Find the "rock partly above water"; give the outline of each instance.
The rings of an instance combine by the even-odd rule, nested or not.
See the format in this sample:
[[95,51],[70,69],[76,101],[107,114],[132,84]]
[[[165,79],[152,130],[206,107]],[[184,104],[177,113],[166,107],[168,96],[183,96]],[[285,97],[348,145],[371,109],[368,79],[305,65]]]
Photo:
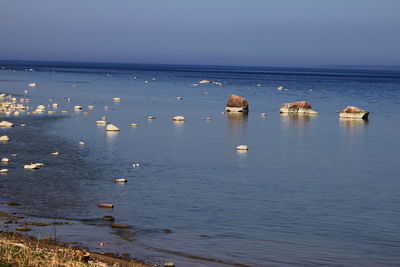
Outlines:
[[280,113],[302,114],[309,115],[314,115],[319,113],[315,111],[312,108],[311,104],[305,101],[296,101],[298,102],[289,103],[285,103],[280,106]]
[[230,112],[248,112],[248,101],[244,98],[240,96],[236,95],[230,95],[227,102],[226,106],[225,111]]
[[344,108],[342,112],[340,112],[339,116],[340,118],[349,119],[359,119],[368,120],[369,111],[363,110],[353,106],[346,106],[348,107]]

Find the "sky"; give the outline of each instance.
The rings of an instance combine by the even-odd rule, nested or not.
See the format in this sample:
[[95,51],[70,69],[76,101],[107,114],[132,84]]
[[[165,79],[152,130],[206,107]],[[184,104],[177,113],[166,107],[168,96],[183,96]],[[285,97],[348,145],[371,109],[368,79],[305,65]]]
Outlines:
[[106,62],[162,64],[228,65],[243,66],[307,66],[330,65],[400,65],[400,0],[0,0],[0,60],[20,60]]

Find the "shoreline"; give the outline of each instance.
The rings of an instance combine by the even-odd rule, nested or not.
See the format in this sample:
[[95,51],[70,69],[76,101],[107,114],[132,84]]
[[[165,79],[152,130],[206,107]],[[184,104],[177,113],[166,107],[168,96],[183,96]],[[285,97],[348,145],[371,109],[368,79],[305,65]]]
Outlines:
[[[53,239],[46,237],[41,240],[29,235],[24,235],[16,231],[5,232],[0,230],[0,266],[3,266],[1,264],[11,264],[12,267],[16,262],[5,258],[6,246],[9,250],[12,247],[28,251],[28,253],[33,252],[38,250],[53,254],[61,250],[71,255],[73,261],[80,263],[85,263],[92,262],[91,266],[100,266],[141,267],[149,267],[152,265],[147,265],[143,262],[138,260],[125,258],[113,253],[101,253],[90,251],[88,249],[65,242],[53,240]],[[5,221],[2,223],[7,223],[14,219],[24,219],[24,218],[0,210],[0,220]],[[49,267],[54,265],[45,265]]]

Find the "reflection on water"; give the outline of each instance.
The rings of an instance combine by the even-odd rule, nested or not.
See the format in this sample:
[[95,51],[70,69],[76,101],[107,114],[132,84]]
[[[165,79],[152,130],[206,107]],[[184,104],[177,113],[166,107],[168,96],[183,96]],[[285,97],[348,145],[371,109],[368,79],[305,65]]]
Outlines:
[[303,134],[308,130],[309,124],[312,120],[316,118],[317,115],[303,114],[299,115],[295,114],[281,113],[280,116],[282,129],[284,130],[285,134],[289,134],[290,131],[296,130],[298,133]]
[[363,135],[364,131],[368,128],[368,120],[357,119],[339,118],[340,124],[340,126],[344,134],[348,137],[349,141],[353,142],[356,138],[354,137],[359,137]]
[[116,140],[118,136],[118,131],[106,131],[107,142],[112,143],[114,143]]
[[226,115],[227,120],[228,124],[229,136],[234,139],[237,139],[244,136],[246,132],[247,126],[248,115],[247,113],[237,112],[227,112]]

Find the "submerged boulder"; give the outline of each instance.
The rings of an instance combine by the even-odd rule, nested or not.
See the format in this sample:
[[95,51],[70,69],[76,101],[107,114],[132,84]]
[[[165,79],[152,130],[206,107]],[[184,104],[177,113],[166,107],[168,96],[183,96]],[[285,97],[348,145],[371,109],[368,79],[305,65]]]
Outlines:
[[289,103],[285,103],[280,106],[280,113],[284,113],[303,114],[310,114],[308,115],[317,114],[319,113],[315,111],[312,108],[311,104],[306,101],[296,101],[298,102]]
[[359,119],[368,120],[368,118],[369,112],[365,110],[360,109],[357,107],[352,106],[348,106],[342,110],[339,115],[340,118],[355,119]]
[[230,95],[227,102],[226,106],[225,111],[230,112],[248,112],[248,103],[246,99],[240,96],[236,95]]

